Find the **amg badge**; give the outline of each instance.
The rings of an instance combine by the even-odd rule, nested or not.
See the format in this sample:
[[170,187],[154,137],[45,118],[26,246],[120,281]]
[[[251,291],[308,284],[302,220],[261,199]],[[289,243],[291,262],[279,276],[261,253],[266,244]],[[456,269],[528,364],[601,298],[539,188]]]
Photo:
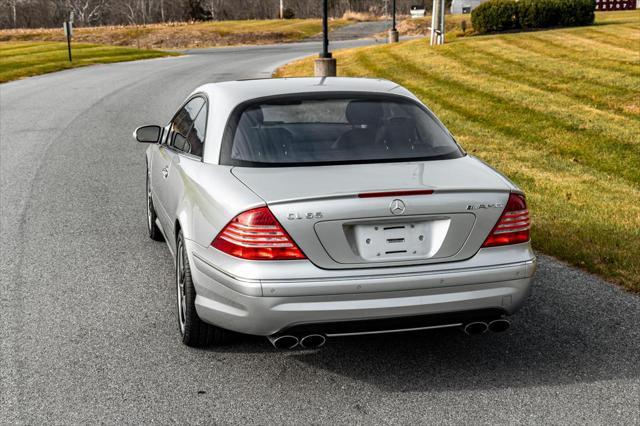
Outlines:
[[504,203],[493,203],[489,204],[468,205],[467,204],[466,210],[474,210],[485,209],[496,208],[500,208],[500,209],[504,207]]

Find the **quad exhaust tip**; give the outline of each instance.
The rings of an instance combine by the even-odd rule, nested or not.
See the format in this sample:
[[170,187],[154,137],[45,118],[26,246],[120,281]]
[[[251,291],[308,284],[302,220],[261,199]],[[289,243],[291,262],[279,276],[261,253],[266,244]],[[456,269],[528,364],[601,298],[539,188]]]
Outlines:
[[489,322],[478,321],[469,323],[464,326],[463,331],[468,335],[477,335],[482,334],[488,331],[497,332],[495,333],[503,332],[509,329],[511,325],[510,320],[500,318]]
[[488,329],[488,324],[485,322],[481,322],[477,321],[479,322],[473,322],[469,323],[465,326],[464,327],[464,332],[468,335],[477,335],[485,333]]
[[[292,335],[285,334],[276,336],[269,336],[268,339],[276,349],[285,350],[290,350],[299,347],[305,349],[316,349],[324,346],[327,340],[326,336],[322,334],[310,334],[299,337]],[[500,318],[489,322],[479,321],[471,322],[463,326],[463,331],[468,335],[479,335],[490,331],[498,333],[503,332],[509,329],[511,325],[510,321],[506,319]]]
[[322,347],[326,342],[326,337],[321,334],[311,334],[300,337],[284,334],[286,335],[272,336],[267,337],[271,343],[276,349],[285,350],[290,350],[298,347],[305,349],[316,349]]
[[293,349],[299,344],[299,340],[296,336],[290,335],[280,335],[282,336],[268,337],[273,346],[277,349]]
[[509,329],[511,325],[510,321],[505,319],[498,319],[492,321],[488,324],[488,328],[493,332],[503,332]]
[[304,337],[300,340],[300,347],[307,349],[314,349],[322,347],[326,342],[326,337],[322,335],[318,334],[311,334]]

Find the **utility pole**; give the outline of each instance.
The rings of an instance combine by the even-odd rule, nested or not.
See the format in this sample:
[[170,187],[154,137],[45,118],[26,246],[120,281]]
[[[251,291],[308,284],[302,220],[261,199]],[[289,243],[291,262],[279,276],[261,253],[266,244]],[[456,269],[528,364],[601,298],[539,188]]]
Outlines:
[[279,5],[279,15],[280,19],[284,19],[284,9],[283,0],[280,0]]
[[328,25],[328,0],[323,0],[323,19],[322,23],[323,31],[323,36],[322,51],[319,56],[314,62],[314,70],[315,76],[325,77],[336,76],[336,60],[332,56],[331,52],[329,52],[329,43],[328,34],[329,30]]
[[389,31],[388,38],[388,42],[391,43],[395,43],[399,41],[399,34],[396,28],[396,0],[392,0],[392,27]]
[[68,56],[69,62],[72,62],[71,41],[72,34],[73,30],[73,17],[74,15],[72,11],[70,14],[69,20],[64,22],[64,27],[63,25],[65,35],[67,40],[68,50]]
[[437,45],[444,44],[445,33],[444,26],[444,13],[445,5],[444,0],[433,0],[431,33],[430,42],[431,45]]

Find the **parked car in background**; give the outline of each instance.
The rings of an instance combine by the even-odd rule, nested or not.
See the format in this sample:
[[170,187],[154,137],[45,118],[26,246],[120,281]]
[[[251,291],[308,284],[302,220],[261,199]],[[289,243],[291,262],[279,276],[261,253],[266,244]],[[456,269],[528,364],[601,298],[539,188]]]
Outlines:
[[348,78],[258,79],[209,84],[196,88],[166,126],[143,126],[133,133],[138,141],[150,143],[146,151],[147,223],[150,238],[166,242],[175,260],[176,301],[179,329],[184,343],[193,347],[224,343],[232,331],[268,337],[277,348],[318,348],[330,337],[451,327],[473,334],[506,330],[510,324],[506,317],[517,311],[528,294],[536,263],[529,239],[530,222],[524,194],[516,185],[481,161],[466,153],[435,115],[410,92],[392,81]]

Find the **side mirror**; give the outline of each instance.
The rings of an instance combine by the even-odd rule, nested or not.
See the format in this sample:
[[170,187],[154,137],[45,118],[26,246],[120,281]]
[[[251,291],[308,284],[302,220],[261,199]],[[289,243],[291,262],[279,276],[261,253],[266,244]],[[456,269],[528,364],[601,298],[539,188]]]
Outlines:
[[162,133],[162,128],[157,125],[148,125],[139,127],[134,131],[133,135],[135,139],[139,142],[144,143],[159,143]]

